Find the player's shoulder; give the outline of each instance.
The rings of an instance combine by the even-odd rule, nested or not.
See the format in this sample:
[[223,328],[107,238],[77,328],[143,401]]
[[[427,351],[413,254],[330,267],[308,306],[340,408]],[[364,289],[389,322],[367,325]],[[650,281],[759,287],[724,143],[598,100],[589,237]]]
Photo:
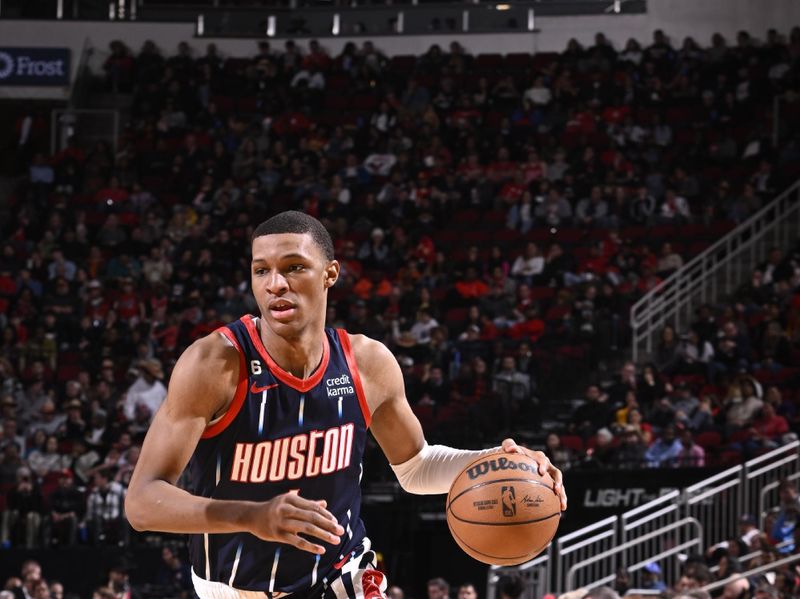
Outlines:
[[194,341],[182,354],[178,364],[185,367],[208,368],[238,366],[239,361],[238,350],[217,331],[215,331]]
[[368,376],[375,375],[385,372],[387,368],[398,367],[396,358],[386,345],[379,341],[362,334],[348,334],[348,335],[353,352],[359,371]]

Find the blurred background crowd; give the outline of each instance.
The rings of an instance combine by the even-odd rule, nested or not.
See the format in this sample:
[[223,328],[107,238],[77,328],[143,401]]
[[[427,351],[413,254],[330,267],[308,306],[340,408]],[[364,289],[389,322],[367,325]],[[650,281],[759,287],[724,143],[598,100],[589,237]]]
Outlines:
[[[741,31],[735,40],[673,40],[658,30],[650,44],[614,48],[600,32],[586,48],[573,39],[562,53],[469,55],[457,42],[414,56],[387,57],[368,40],[331,57],[320,44],[259,44],[250,58],[220,56],[213,43],[198,57],[184,44],[159,50],[151,41],[134,50],[115,41],[94,90],[130,98],[129,119],[115,144],[72,138],[65,150],[48,156],[42,117],[32,112],[17,123],[19,183],[0,214],[0,499],[2,547],[141,543],[123,518],[124,492],[152,416],[164,400],[170,368],[186,346],[231,320],[257,310],[250,293],[249,239],[254,227],[277,211],[294,207],[317,217],[331,230],[342,267],[340,280],[330,292],[327,323],[382,340],[396,353],[403,371],[409,401],[431,440],[476,447],[510,434],[543,449],[560,468],[696,467],[734,463],[795,438],[800,422],[800,245],[787,252],[776,247],[734,296],[701,307],[687,331],[665,327],[656,350],[646,363],[627,362],[629,308],[638,299],[729,229],[744,221],[800,174],[799,104],[800,27],[788,32],[768,31],[760,41]],[[165,548],[163,584],[189,583],[179,553]],[[56,590],[23,571],[24,597],[59,596]],[[390,480],[391,473],[371,447],[364,481]],[[781,135],[769,137],[774,96],[785,98]],[[784,541],[784,525],[758,532],[759,542],[774,545]]]

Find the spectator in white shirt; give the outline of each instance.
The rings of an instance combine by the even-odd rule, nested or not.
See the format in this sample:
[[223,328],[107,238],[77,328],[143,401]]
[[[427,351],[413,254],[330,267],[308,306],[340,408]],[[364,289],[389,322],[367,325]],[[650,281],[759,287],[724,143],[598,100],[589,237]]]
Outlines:
[[684,197],[677,195],[673,189],[667,189],[665,193],[665,199],[661,206],[661,219],[668,223],[679,222],[685,222],[689,220],[691,216],[689,205],[687,201]]
[[94,476],[94,487],[87,500],[86,524],[89,530],[93,544],[102,545],[110,542],[117,543],[121,546],[128,543],[128,525],[124,515],[124,507],[125,489],[118,483],[112,481],[116,473],[114,469],[97,471]]
[[548,104],[551,100],[552,96],[550,89],[545,85],[543,76],[537,76],[534,81],[533,85],[524,92],[524,99],[528,101],[533,105],[543,106]]
[[524,254],[517,257],[512,265],[511,274],[513,277],[517,278],[519,282],[532,285],[534,277],[540,275],[544,269],[544,258],[536,244],[530,241],[526,247]]
[[160,361],[153,359],[147,359],[140,362],[139,367],[139,375],[127,392],[124,401],[124,414],[128,420],[133,420],[135,416],[135,411],[137,404],[144,404],[153,416],[166,398],[167,390],[163,383],[164,373]]
[[417,345],[424,344],[426,345],[430,343],[432,330],[439,326],[439,323],[433,318],[428,310],[423,308],[418,311],[417,319],[410,329],[410,333]]

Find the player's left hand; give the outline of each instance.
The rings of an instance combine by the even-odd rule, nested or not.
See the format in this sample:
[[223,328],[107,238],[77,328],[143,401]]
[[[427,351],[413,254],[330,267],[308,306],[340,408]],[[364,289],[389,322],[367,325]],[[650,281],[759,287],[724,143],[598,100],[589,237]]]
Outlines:
[[552,464],[547,456],[542,451],[534,451],[518,445],[513,439],[508,438],[503,441],[502,446],[503,451],[507,453],[515,453],[527,455],[537,463],[540,476],[548,473],[555,483],[554,491],[559,495],[561,503],[561,511],[567,510],[567,496],[564,488],[562,472]]

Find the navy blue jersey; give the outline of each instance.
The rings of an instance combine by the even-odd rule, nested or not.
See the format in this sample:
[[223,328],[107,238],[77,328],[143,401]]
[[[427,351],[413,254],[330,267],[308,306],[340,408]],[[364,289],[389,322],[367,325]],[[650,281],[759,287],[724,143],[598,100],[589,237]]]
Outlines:
[[301,379],[281,369],[268,354],[259,336],[258,319],[249,315],[218,330],[240,353],[240,378],[233,402],[223,417],[207,427],[189,463],[192,492],[198,496],[227,500],[265,501],[295,489],[308,500],[326,499],[327,507],[346,531],[337,548],[318,539],[311,540],[327,549],[321,557],[287,545],[263,541],[248,533],[190,535],[190,556],[194,571],[206,580],[222,582],[236,588],[271,593],[304,591],[335,576],[337,568],[358,550],[366,532],[360,517],[362,459],[370,416],[346,331],[325,329],[322,363],[308,379]]

